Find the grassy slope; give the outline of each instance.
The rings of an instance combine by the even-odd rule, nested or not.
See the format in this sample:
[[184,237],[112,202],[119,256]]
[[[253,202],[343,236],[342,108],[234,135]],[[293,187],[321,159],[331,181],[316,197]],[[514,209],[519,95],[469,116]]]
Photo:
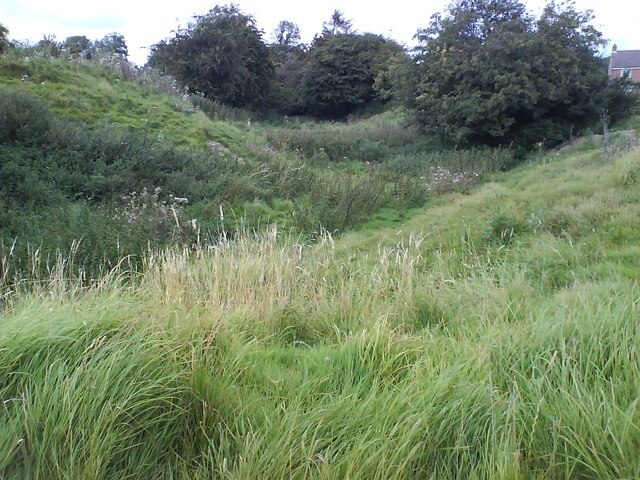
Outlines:
[[82,63],[44,59],[21,60],[3,59],[0,64],[0,86],[22,88],[47,100],[54,112],[70,120],[83,122],[96,127],[114,124],[123,129],[133,129],[146,132],[153,137],[171,139],[172,144],[184,146],[203,146],[208,141],[216,141],[232,149],[238,149],[237,154],[242,154],[242,145],[254,140],[250,133],[228,123],[208,119],[202,112],[186,113],[175,95],[164,95],[153,88],[132,82],[120,80],[119,76],[100,67]]
[[0,418],[0,470],[6,478],[334,478],[638,478],[640,373],[638,318],[640,314],[640,150],[608,154],[590,145],[548,156],[498,177],[469,196],[449,195],[395,229],[368,230],[304,247],[271,231],[203,252],[172,251],[148,261],[147,271],[136,285],[124,285],[116,272],[89,290],[66,286],[55,275],[39,294],[14,294],[0,334],[0,394],[5,409]]
[[[83,61],[40,58],[2,57],[0,61],[0,88],[25,90],[43,99],[56,115],[99,131],[103,128],[143,133],[162,147],[185,147],[197,151],[205,150],[213,163],[209,177],[201,172],[198,181],[216,193],[216,197],[194,203],[191,192],[163,190],[192,200],[192,204],[184,208],[185,217],[196,218],[201,226],[215,236],[220,220],[220,207],[226,212],[225,228],[232,229],[239,218],[252,228],[276,221],[284,227],[311,234],[322,225],[332,230],[346,230],[372,220],[371,225],[397,223],[406,217],[405,206],[423,205],[428,195],[418,172],[406,173],[366,167],[360,160],[362,151],[372,152],[373,157],[389,152],[385,145],[392,137],[397,144],[408,144],[410,150],[421,146],[417,132],[405,129],[396,115],[385,114],[351,126],[335,125],[329,129],[312,124],[284,121],[279,128],[256,122],[225,121],[212,119],[183,99],[166,79],[145,71],[136,73],[134,81],[125,81],[126,74]],[[292,129],[311,144],[304,150],[285,148],[282,138]],[[334,141],[332,152],[338,157],[330,161],[327,155],[316,155],[316,147],[326,139]],[[210,105],[218,119],[238,113],[218,111]],[[71,248],[66,240],[55,247],[67,251]],[[5,243],[11,243],[16,235],[13,231]],[[35,245],[42,239],[24,238]],[[149,181],[148,190],[152,192],[157,185]],[[176,186],[188,190],[189,182]]]

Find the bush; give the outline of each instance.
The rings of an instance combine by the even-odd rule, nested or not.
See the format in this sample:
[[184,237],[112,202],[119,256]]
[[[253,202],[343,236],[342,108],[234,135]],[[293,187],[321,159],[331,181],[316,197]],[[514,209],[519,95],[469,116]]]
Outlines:
[[404,54],[401,46],[395,42],[373,34],[329,34],[317,39],[312,46],[301,79],[299,92],[301,101],[307,113],[313,116],[327,118],[343,118],[357,109],[374,104],[383,100],[375,87],[376,81],[392,58]]
[[34,144],[42,141],[48,134],[51,124],[51,115],[45,104],[34,96],[18,90],[0,90],[0,143],[15,143]]
[[549,2],[537,20],[520,0],[502,2],[490,0],[472,1],[457,0],[451,3],[446,12],[433,16],[430,26],[416,35],[421,45],[413,57],[418,79],[411,103],[421,124],[429,131],[436,132],[455,145],[514,145],[526,149],[532,149],[541,142],[548,146],[554,146],[595,124],[603,107],[607,80],[596,52],[605,44],[600,33],[592,25],[592,12],[578,12],[572,2]]
[[606,92],[606,112],[612,125],[617,124],[626,119],[629,118],[638,112],[640,105],[640,87],[626,78],[617,79],[610,83]]

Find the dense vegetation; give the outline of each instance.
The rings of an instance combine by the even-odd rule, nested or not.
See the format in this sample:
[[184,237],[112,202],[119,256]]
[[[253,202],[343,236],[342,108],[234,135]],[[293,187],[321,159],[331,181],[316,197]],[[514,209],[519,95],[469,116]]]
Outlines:
[[[12,275],[23,269],[37,251],[44,269],[61,252],[75,251],[79,266],[90,276],[105,265],[115,265],[125,254],[134,259],[147,249],[178,242],[188,244],[215,242],[222,229],[231,233],[239,222],[249,229],[276,222],[281,228],[312,237],[323,228],[335,233],[363,224],[384,208],[390,218],[403,216],[406,209],[422,205],[428,197],[428,182],[434,179],[420,152],[421,136],[416,129],[402,135],[404,145],[390,151],[384,140],[403,130],[402,120],[390,115],[359,124],[364,137],[343,135],[333,144],[300,150],[286,140],[291,130],[313,138],[316,126],[292,121],[278,129],[219,119],[231,113],[205,98],[159,93],[159,86],[173,89],[150,71],[123,70],[121,62],[106,68],[81,58],[70,61],[11,56],[1,60],[0,121],[1,182],[0,187],[0,232],[4,257],[12,252]],[[397,164],[405,154],[416,159],[416,169],[396,169]],[[375,163],[364,164],[363,152]],[[460,173],[460,168],[452,162],[452,173]]]
[[629,137],[618,136],[607,155],[593,143],[541,157],[529,165],[499,176],[472,194],[447,196],[400,227],[362,232],[307,245],[278,235],[275,230],[218,243],[210,251],[173,250],[148,258],[144,275],[132,282],[118,268],[88,290],[81,283],[67,282],[59,269],[34,291],[7,295],[0,346],[2,414],[0,418],[0,470],[5,478],[282,478],[637,478],[639,348],[638,324],[640,247],[638,243],[640,158],[637,150],[625,152]]
[[435,16],[430,27],[419,34],[422,45],[417,59],[419,72],[418,94],[416,105],[422,123],[430,130],[435,130],[458,143],[498,145],[511,144],[530,146],[537,142],[554,146],[593,123],[605,106],[606,73],[602,68],[596,52],[604,45],[601,34],[589,23],[592,19],[588,13],[577,12],[571,4],[549,3],[538,19],[533,18],[518,0],[463,1],[452,3],[445,16]]
[[9,42],[7,38],[8,30],[4,25],[0,24],[0,54],[4,53],[5,50],[7,50],[9,46]]
[[[192,90],[199,90],[217,100],[239,106],[248,106],[250,99],[268,110],[289,114],[305,114],[321,118],[344,118],[355,111],[390,102],[406,105],[429,135],[438,135],[443,141],[460,146],[480,145],[507,146],[530,149],[538,145],[555,146],[592,127],[611,110],[616,110],[615,98],[626,90],[620,86],[611,91],[598,52],[604,44],[601,33],[592,26],[592,13],[578,11],[572,3],[549,3],[537,19],[519,0],[455,0],[443,14],[434,15],[431,24],[417,33],[420,44],[413,52],[405,52],[396,42],[368,33],[357,33],[350,22],[337,10],[310,45],[301,45],[299,28],[291,21],[281,22],[276,33],[276,41],[269,46],[263,41],[252,17],[234,8],[216,8],[170,39],[155,45],[151,63],[173,73]],[[227,32],[229,24],[237,25],[232,36]],[[235,38],[252,38],[251,46]],[[224,39],[225,49],[218,45]]]
[[[441,141],[452,146],[510,146],[529,150],[541,145],[551,148],[601,124],[602,120],[619,121],[620,105],[629,104],[626,85],[607,85],[606,69],[597,54],[605,43],[600,32],[594,27],[591,13],[577,10],[572,2],[550,2],[537,18],[520,0],[454,0],[443,13],[434,15],[430,24],[415,34],[419,45],[411,51],[382,36],[355,30],[352,21],[336,10],[310,44],[302,44],[300,28],[291,20],[281,20],[269,44],[253,17],[234,5],[216,6],[152,47],[148,64],[174,76],[190,94],[228,107],[252,108],[254,117],[272,119],[280,115],[306,115],[318,118],[344,119],[355,113],[379,109],[391,105],[403,105],[429,137],[438,136]],[[127,57],[128,49],[123,35],[113,33],[93,42],[84,36],[72,36],[60,42],[47,35],[36,45],[50,56],[64,58]]]
[[154,46],[150,61],[150,65],[162,67],[193,90],[232,106],[247,106],[260,107],[268,95],[274,68],[267,47],[264,43],[252,17],[241,12],[236,5],[222,7],[216,6],[208,14],[196,17],[194,23],[176,33],[175,37],[167,41],[162,41]]
[[402,49],[397,43],[387,40],[380,36],[371,34],[358,35],[345,33],[329,35],[325,38],[317,39],[309,58],[301,81],[300,92],[305,112],[318,117],[341,118],[376,101],[380,101],[379,80],[388,62],[396,55],[402,54]]
[[457,0],[420,35],[421,47],[411,55],[389,39],[358,31],[336,10],[310,45],[301,44],[299,28],[291,21],[281,22],[270,45],[251,17],[234,6],[216,7],[154,48],[150,67],[131,66],[125,38],[115,32],[95,41],[81,35],[59,41],[49,35],[33,46],[10,41],[0,28],[0,479],[145,479],[272,478],[455,479],[639,478],[640,278],[640,126],[633,84],[606,83],[595,49],[601,35],[589,25],[589,15],[553,3],[536,19],[517,0]]

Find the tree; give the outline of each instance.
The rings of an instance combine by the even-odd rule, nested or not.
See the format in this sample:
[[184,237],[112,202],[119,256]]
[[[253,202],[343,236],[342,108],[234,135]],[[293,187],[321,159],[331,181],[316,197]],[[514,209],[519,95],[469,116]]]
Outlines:
[[61,51],[61,44],[56,40],[56,36],[49,34],[45,34],[41,40],[37,42],[36,47],[40,55],[43,55],[54,58],[59,58]]
[[275,45],[283,49],[288,49],[299,45],[301,39],[300,28],[296,23],[286,20],[279,21],[279,23],[274,32],[275,40]]
[[277,110],[284,114],[299,114],[302,110],[299,95],[301,81],[307,62],[307,54],[306,45],[300,43],[301,38],[299,26],[292,21],[282,20],[274,31],[274,43],[269,45],[275,69],[275,80],[271,94]]
[[90,49],[92,45],[92,43],[86,36],[82,35],[80,36],[71,36],[66,38],[62,44],[63,50],[67,52],[68,55],[76,57],[84,53]]
[[323,27],[322,36],[344,34],[348,34],[353,33],[352,28],[352,21],[345,18],[343,13],[335,9],[329,21],[323,22]]
[[418,32],[417,37],[421,44],[414,59],[418,78],[413,103],[419,120],[428,131],[436,132],[458,144],[518,145],[528,147],[540,142],[550,145],[557,144],[577,130],[594,123],[601,109],[606,80],[597,57],[597,50],[602,44],[601,34],[590,25],[591,13],[578,13],[570,2],[559,6],[553,1],[546,7],[537,21],[519,0],[458,0],[450,5],[445,15],[435,14],[429,27]]
[[382,100],[375,88],[376,80],[393,56],[404,50],[399,45],[378,35],[370,34],[359,35],[353,34],[337,34],[325,37],[324,41],[315,44],[310,53],[310,58],[302,79],[301,92],[302,100],[309,114],[322,117],[338,118],[343,117],[375,100]]
[[374,81],[374,88],[378,97],[385,102],[395,101],[401,104],[407,104],[411,101],[415,84],[415,68],[410,58],[402,48],[394,52],[389,52],[389,56],[377,68],[378,72]]
[[96,41],[94,46],[99,53],[110,55],[118,55],[126,59],[128,55],[128,49],[125,38],[122,34],[116,32],[105,35],[101,40]]
[[10,46],[10,44],[8,38],[8,30],[4,25],[0,24],[0,54],[2,54],[6,52]]
[[187,85],[190,90],[204,93],[207,97],[235,107],[258,106],[265,102],[271,86],[274,68],[268,49],[262,39],[262,32],[257,28],[254,18],[241,12],[235,4],[227,6],[216,6],[205,15],[194,17],[195,21],[185,29],[178,30],[173,38],[159,42],[153,46],[149,65],[160,67]]
[[619,78],[610,82],[606,91],[606,107],[603,114],[612,126],[634,115],[639,113],[640,101],[640,85],[626,78]]

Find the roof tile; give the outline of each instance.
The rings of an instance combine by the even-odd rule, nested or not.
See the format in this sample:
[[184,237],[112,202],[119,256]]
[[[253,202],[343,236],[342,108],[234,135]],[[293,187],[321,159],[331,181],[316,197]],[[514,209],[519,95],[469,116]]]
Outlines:
[[625,68],[640,67],[640,50],[628,50],[624,51],[612,52],[611,68]]

